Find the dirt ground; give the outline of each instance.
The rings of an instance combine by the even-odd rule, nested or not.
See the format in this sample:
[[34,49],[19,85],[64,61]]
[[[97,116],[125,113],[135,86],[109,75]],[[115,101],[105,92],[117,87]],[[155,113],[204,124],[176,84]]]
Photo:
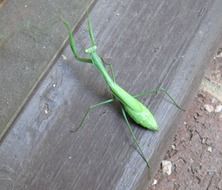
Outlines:
[[183,126],[180,126],[175,136],[172,144],[167,152],[158,172],[154,178],[153,183],[148,189],[151,190],[222,190],[222,48],[220,48],[217,54],[211,62],[203,80],[199,91],[193,102],[193,103],[187,111],[186,119]]

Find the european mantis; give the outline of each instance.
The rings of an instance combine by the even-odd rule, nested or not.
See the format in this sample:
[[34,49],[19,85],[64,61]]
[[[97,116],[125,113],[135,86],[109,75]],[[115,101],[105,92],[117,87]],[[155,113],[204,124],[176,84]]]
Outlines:
[[115,101],[119,101],[120,102],[122,114],[125,120],[127,125],[126,125],[132,137],[132,141],[136,146],[138,152],[143,159],[146,163],[149,168],[149,164],[138,142],[130,124],[127,116],[130,116],[133,121],[143,128],[148,129],[154,131],[158,131],[159,129],[155,118],[148,108],[140,102],[137,98],[144,95],[148,94],[152,94],[156,93],[161,92],[165,93],[178,108],[181,109],[179,105],[175,101],[168,93],[167,91],[162,88],[152,90],[148,92],[144,92],[134,96],[131,95],[125,90],[116,83],[112,67],[111,68],[112,74],[112,78],[109,74],[104,65],[104,61],[97,53],[97,48],[93,31],[91,22],[88,17],[88,28],[90,39],[91,47],[85,49],[85,53],[89,55],[88,57],[80,57],[77,51],[76,45],[71,28],[69,24],[66,20],[62,19],[64,24],[68,31],[69,35],[69,40],[71,49],[74,56],[78,61],[91,64],[95,67],[102,76],[106,83],[113,97],[113,98],[107,100],[90,106],[82,119],[78,129],[82,127],[83,123],[90,111],[102,105],[111,103]]

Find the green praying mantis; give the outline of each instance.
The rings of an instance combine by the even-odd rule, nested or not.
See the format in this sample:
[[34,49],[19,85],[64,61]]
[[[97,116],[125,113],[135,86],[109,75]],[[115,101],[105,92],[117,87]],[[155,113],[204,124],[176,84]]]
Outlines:
[[93,31],[91,21],[88,16],[88,28],[91,46],[91,47],[85,49],[85,53],[89,55],[88,57],[80,57],[77,51],[75,40],[70,26],[68,22],[62,18],[62,20],[69,33],[69,40],[71,49],[74,56],[80,62],[92,64],[97,69],[104,79],[109,89],[112,94],[113,98],[107,100],[90,106],[83,117],[78,128],[78,129],[82,127],[83,123],[90,111],[100,106],[111,103],[115,101],[120,101],[122,115],[126,122],[126,125],[132,137],[132,141],[136,146],[138,152],[149,168],[149,164],[138,142],[130,124],[128,118],[129,115],[133,121],[143,128],[148,129],[154,131],[158,131],[159,129],[155,118],[149,109],[136,98],[149,94],[156,94],[159,92],[164,92],[179,109],[182,109],[169,94],[165,89],[161,88],[141,93],[137,95],[133,96],[131,95],[125,90],[116,83],[114,74],[113,73],[112,65],[111,65],[112,78],[106,69],[104,65],[103,59],[99,56],[97,52],[97,48]]

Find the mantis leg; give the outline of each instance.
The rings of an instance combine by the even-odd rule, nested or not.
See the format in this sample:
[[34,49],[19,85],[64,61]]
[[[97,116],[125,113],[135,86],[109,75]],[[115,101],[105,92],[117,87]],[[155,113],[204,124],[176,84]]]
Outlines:
[[163,93],[168,96],[175,106],[179,109],[183,111],[185,111],[182,107],[178,105],[174,99],[164,88],[160,87],[160,88],[153,89],[148,91],[143,92],[134,96],[135,97],[137,97],[135,98],[147,95],[151,95],[161,93]]
[[81,62],[90,63],[92,64],[92,60],[90,58],[86,58],[80,57],[77,51],[75,40],[73,36],[72,29],[71,31],[71,26],[69,24],[65,19],[61,17],[62,20],[64,24],[67,29],[69,34],[70,46],[72,51],[75,58]]
[[89,15],[87,21],[88,19],[88,29],[90,37],[91,45],[92,46],[96,46],[95,38],[93,30],[92,25],[91,19],[89,17]]
[[[92,46],[96,46],[95,38],[92,25],[91,19],[90,19],[88,15],[88,29],[90,37],[91,45]],[[101,58],[104,64],[109,65],[110,66],[112,78],[115,83],[115,78],[113,70],[112,64],[106,63],[102,57]]]
[[94,105],[89,106],[80,123],[79,127],[73,131],[71,132],[76,132],[81,128],[83,127],[83,123],[86,118],[90,112],[92,110],[98,107],[106,104],[111,103],[115,100],[113,99],[110,99],[103,101]]
[[123,107],[121,105],[121,109],[122,113],[127,125],[127,127],[132,137],[132,140],[135,145],[136,145],[137,149],[137,151],[145,162],[146,162],[148,168],[150,168],[149,164],[146,158],[145,157],[145,156],[139,144],[133,131],[131,125],[130,125],[125,111]]
[[112,64],[110,63],[105,62],[105,61],[101,56],[102,61],[104,64],[109,66],[110,68],[112,78],[114,82],[115,84],[116,82],[114,72]]

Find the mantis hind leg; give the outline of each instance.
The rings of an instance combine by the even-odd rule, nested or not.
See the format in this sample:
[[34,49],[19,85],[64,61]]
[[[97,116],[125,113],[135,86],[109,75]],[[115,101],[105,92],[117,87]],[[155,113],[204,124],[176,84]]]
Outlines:
[[130,125],[125,111],[123,107],[121,105],[121,109],[122,113],[127,125],[127,127],[132,137],[132,140],[137,149],[137,151],[145,162],[146,162],[148,168],[150,168],[149,164],[139,144],[133,131],[131,125]]
[[159,88],[158,88],[146,91],[136,95],[133,97],[137,97],[135,98],[147,95],[151,95],[161,93],[163,93],[168,96],[175,106],[179,109],[183,111],[185,111],[182,107],[178,105],[174,98],[167,92],[167,90],[161,87]]
[[80,57],[80,55],[78,53],[74,37],[73,36],[72,30],[70,25],[62,16],[61,19],[63,22],[65,26],[68,31],[69,35],[70,46],[74,56],[77,60],[81,62],[90,63],[92,64],[92,60],[90,58],[86,58]]
[[85,120],[90,112],[91,111],[94,109],[106,104],[111,103],[115,100],[113,99],[110,99],[103,101],[99,103],[89,106],[82,119],[80,123],[80,124],[77,129],[76,129],[71,132],[76,132],[81,128],[83,127],[83,124]]

